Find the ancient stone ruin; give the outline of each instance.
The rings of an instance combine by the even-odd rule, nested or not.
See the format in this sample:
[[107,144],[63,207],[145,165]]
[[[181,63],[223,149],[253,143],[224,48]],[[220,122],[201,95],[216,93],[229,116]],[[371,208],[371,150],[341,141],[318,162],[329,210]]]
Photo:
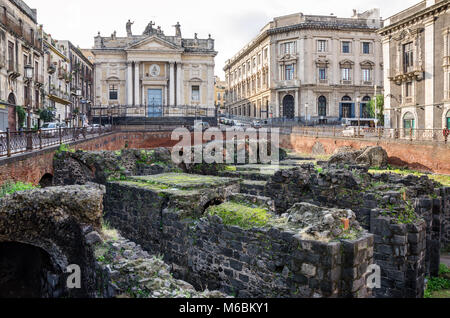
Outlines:
[[[27,283],[21,271],[7,271],[11,264],[4,262],[0,264],[0,289],[4,297],[134,297],[138,298],[179,297],[246,297],[251,298],[366,297],[423,297],[426,276],[437,276],[441,246],[450,244],[450,190],[425,177],[369,173],[368,168],[375,164],[384,165],[383,149],[368,148],[357,152],[338,154],[343,161],[335,156],[319,165],[299,157],[284,158],[278,166],[258,164],[243,164],[234,166],[205,164],[175,166],[167,149],[141,150],[126,150],[115,152],[60,152],[55,157],[53,187],[16,194],[0,200],[0,249],[11,256],[9,262],[32,262],[36,265],[27,274],[37,278]],[[83,288],[75,291],[66,288],[64,284],[69,275],[65,269],[71,264],[79,264],[83,273]],[[369,281],[377,268],[381,268],[381,286],[373,288]]]

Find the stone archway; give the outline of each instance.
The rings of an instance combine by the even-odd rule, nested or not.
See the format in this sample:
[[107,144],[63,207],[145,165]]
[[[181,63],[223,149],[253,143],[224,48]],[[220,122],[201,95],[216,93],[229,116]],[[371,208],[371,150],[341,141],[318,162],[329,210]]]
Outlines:
[[291,95],[286,95],[283,99],[283,117],[290,119],[294,119],[295,115],[295,100],[293,96]]
[[58,297],[61,289],[60,274],[53,264],[49,254],[42,249],[34,246],[15,242],[1,242],[0,247],[0,298],[49,298]]
[[[88,240],[88,236],[95,231],[99,231],[101,225],[103,192],[100,188],[89,186],[71,186],[63,188],[59,187],[19,192],[0,202],[0,296],[16,298],[29,297],[73,297],[78,298],[95,297],[97,289],[97,282],[95,256],[93,249]],[[69,289],[66,283],[68,277],[71,273],[67,272],[70,265],[77,265],[81,271],[81,288]]]
[[44,188],[49,187],[53,185],[53,175],[49,173],[45,173],[47,174],[44,174],[39,182],[39,186],[40,184],[41,188]]

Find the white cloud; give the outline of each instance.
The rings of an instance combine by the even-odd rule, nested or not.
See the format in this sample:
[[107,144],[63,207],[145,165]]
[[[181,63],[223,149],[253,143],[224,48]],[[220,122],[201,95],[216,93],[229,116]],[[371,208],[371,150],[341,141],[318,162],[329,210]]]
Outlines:
[[226,60],[230,58],[256,35],[263,26],[270,21],[273,17],[298,12],[309,14],[328,15],[332,13],[341,17],[350,17],[353,8],[362,11],[376,7],[381,9],[382,16],[386,18],[418,2],[418,0],[318,0],[314,1],[284,0],[230,0],[222,1],[200,0],[168,0],[164,1],[138,0],[79,0],[72,2],[63,2],[59,0],[25,0],[29,6],[38,10],[38,22],[44,25],[45,30],[57,39],[69,40],[76,45],[85,48],[93,47],[94,37],[99,30],[103,36],[110,35],[116,30],[119,37],[125,34],[125,24],[128,19],[134,20],[133,33],[142,33],[146,26],[151,20],[160,25],[166,34],[174,34],[173,26],[178,20],[182,26],[183,37],[193,37],[196,32],[200,38],[206,38],[210,33],[216,41],[216,49],[219,53],[216,59],[216,74],[223,77],[222,69]]

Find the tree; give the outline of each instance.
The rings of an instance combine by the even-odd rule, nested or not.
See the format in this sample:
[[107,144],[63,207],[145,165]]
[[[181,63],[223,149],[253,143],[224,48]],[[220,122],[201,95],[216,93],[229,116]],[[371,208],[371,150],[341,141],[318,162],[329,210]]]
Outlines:
[[53,109],[45,108],[47,109],[44,109],[40,110],[39,114],[40,118],[44,123],[47,122],[53,122],[55,118],[55,113]]
[[25,123],[26,113],[25,109],[24,108],[20,106],[16,106],[16,112],[18,116],[18,122],[19,128],[23,128]]
[[379,126],[384,126],[384,96],[382,95],[377,95],[376,98],[376,108],[375,106],[375,102],[373,98],[368,104],[368,110],[371,117],[379,120],[378,125]]

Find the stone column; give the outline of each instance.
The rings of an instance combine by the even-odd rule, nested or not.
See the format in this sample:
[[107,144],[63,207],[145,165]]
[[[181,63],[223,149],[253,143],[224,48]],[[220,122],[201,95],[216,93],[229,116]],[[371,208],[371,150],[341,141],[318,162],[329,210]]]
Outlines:
[[[391,66],[390,61],[391,63],[390,52],[390,41],[389,37],[384,37],[382,44],[382,50],[384,58],[384,84],[385,106],[385,128],[398,128],[393,117],[392,107],[391,86],[392,83],[389,78],[391,75]],[[377,68],[377,65],[374,67]]]
[[169,104],[170,106],[174,106],[175,104],[175,76],[174,63],[172,62],[170,62],[170,70],[169,89]]
[[275,93],[276,102],[275,100],[275,110],[273,112],[273,116],[274,118],[278,118],[280,113],[280,107],[279,94],[277,90]]
[[135,66],[134,71],[135,69],[134,80],[134,92],[135,99],[134,101],[135,105],[139,105],[140,103],[140,74],[139,69],[140,64],[139,62],[135,62]]
[[434,129],[434,63],[434,17],[431,17],[425,21],[425,87],[425,129]]
[[132,64],[131,62],[127,62],[127,75],[126,79],[127,95],[127,103],[128,105],[132,105],[133,103],[133,85],[132,68]]
[[299,92],[297,89],[295,92],[295,117],[299,117],[300,116],[299,101]]
[[176,105],[183,105],[182,96],[182,85],[183,81],[182,76],[182,64],[183,63],[179,62],[176,67],[177,67],[176,86]]

